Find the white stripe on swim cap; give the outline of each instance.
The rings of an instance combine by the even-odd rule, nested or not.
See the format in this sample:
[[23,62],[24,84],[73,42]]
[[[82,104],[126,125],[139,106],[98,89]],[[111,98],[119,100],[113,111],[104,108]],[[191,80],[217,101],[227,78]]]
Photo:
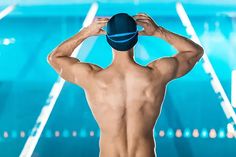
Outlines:
[[[138,31],[135,32],[123,33],[111,35],[107,35],[107,36],[112,42],[119,43],[123,43],[128,41],[134,38],[138,32]],[[134,35],[127,39],[121,40],[116,40],[110,38],[112,37],[118,37],[130,35],[133,34],[134,34]]]

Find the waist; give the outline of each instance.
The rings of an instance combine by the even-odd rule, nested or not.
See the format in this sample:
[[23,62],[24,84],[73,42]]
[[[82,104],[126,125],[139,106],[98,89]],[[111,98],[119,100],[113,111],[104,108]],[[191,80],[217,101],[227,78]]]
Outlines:
[[100,141],[100,157],[108,157],[106,156],[113,157],[117,157],[115,156],[124,157],[155,157],[155,143],[152,134],[149,135],[151,136],[134,136],[136,137],[131,136],[125,137],[123,136],[111,137],[104,135],[103,136],[101,132]]

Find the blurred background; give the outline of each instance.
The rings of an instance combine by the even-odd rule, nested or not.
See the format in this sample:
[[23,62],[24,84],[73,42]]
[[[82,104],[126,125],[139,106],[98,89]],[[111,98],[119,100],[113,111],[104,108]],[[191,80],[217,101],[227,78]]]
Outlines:
[[[79,87],[67,82],[63,85],[62,90],[51,91],[54,85],[61,82],[54,70],[48,65],[46,58],[50,51],[63,41],[76,33],[83,25],[84,19],[94,18],[87,13],[92,12],[96,17],[111,16],[120,12],[125,12],[132,15],[142,12],[149,14],[158,24],[172,31],[192,39],[203,45],[206,54],[190,73],[179,79],[169,83],[161,114],[155,126],[155,136],[157,153],[159,157],[209,157],[236,156],[235,122],[236,80],[235,74],[236,66],[236,0],[217,1],[213,0],[182,0],[178,1],[172,0],[101,0],[97,1],[89,0],[0,0],[0,157],[15,157],[20,155],[29,137],[36,140],[31,141],[27,144],[31,146],[35,145],[35,150],[27,156],[42,157],[94,157],[98,156],[99,129],[86,102],[84,91]],[[175,54],[175,49],[162,40],[152,37],[139,37],[139,41],[135,48],[135,59],[137,63],[143,66],[158,58]],[[110,65],[112,61],[111,49],[102,35],[98,37],[91,37],[85,41],[79,50],[78,57],[83,61],[99,65],[104,68]],[[55,106],[52,106],[52,112],[48,111],[49,119],[43,119],[41,109],[52,105],[51,98],[56,100]],[[41,117],[45,123],[45,127],[38,121]],[[38,128],[44,128],[41,135],[37,130]],[[59,94],[58,98],[54,97],[55,93]],[[40,136],[37,141],[36,134]]]

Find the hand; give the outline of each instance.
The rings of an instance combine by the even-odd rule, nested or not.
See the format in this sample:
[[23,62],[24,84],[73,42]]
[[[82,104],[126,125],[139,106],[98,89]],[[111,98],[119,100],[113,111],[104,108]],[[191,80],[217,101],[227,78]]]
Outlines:
[[84,28],[87,35],[90,36],[95,36],[103,34],[106,34],[106,31],[101,28],[104,27],[107,23],[109,20],[108,18],[96,18],[90,25]]
[[153,19],[146,14],[142,13],[140,13],[138,14],[134,16],[133,16],[137,24],[143,27],[143,30],[139,31],[139,35],[144,35],[151,36],[156,34],[157,33],[161,31],[159,26],[155,23]]

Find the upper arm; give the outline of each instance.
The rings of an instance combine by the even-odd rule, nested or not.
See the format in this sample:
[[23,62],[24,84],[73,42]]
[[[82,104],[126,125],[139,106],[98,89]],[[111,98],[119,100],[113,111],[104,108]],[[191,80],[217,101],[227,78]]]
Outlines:
[[77,84],[83,87],[85,87],[87,83],[91,80],[93,74],[97,67],[96,66],[91,64],[85,63],[80,62],[78,59],[71,57],[54,57],[49,55],[48,57],[48,61],[49,63],[62,78],[72,83]]
[[189,72],[200,59],[202,57],[203,53],[203,48],[202,50],[198,52],[194,52],[190,51],[182,52],[178,53],[174,56],[172,57],[176,58],[176,59],[178,63],[176,74],[175,78],[176,76],[177,78],[183,76]]
[[199,59],[200,59],[203,53],[185,52],[181,52],[172,57],[165,57],[158,60],[151,64],[162,74],[164,80],[168,82],[169,81],[176,78],[183,76],[191,70]]
[[176,72],[177,72],[178,60],[177,62],[176,58],[172,57],[164,57],[155,61],[148,65],[150,66],[150,67],[160,73],[161,77],[162,77],[163,81],[167,82],[175,78]]

